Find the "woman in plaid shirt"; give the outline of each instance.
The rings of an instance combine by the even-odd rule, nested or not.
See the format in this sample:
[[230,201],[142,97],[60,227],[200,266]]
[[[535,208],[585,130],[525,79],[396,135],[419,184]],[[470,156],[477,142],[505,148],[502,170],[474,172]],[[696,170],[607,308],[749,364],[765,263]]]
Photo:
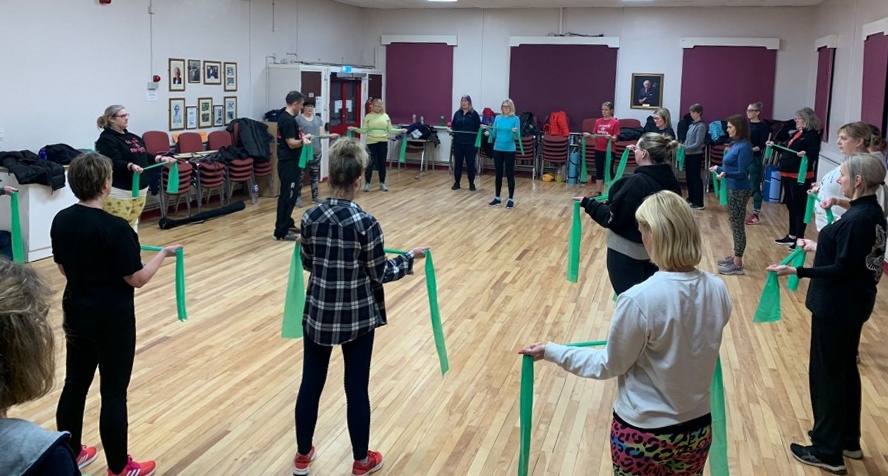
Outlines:
[[309,475],[309,463],[317,456],[312,441],[317,419],[319,401],[326,379],[330,356],[334,346],[341,345],[344,356],[348,427],[354,455],[353,476],[360,476],[377,471],[384,464],[381,453],[369,450],[370,407],[368,392],[370,367],[375,329],[386,324],[383,283],[399,279],[412,272],[414,260],[423,258],[428,247],[419,247],[391,259],[387,258],[383,249],[384,235],[377,220],[354,203],[355,192],[361,188],[365,169],[369,160],[367,150],[359,141],[339,139],[329,150],[330,184],[333,196],[307,211],[302,217],[301,256],[304,267],[310,271],[303,322],[305,332],[302,380],[295,408],[297,444],[293,475]]

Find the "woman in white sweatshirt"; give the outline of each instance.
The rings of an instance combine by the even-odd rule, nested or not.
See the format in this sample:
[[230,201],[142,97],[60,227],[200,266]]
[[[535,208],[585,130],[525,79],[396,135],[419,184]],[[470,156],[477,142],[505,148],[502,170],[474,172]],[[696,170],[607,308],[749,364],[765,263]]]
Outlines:
[[579,376],[601,380],[619,377],[610,439],[614,474],[702,474],[711,442],[710,386],[722,338],[722,332],[729,319],[732,305],[725,284],[717,277],[696,268],[701,258],[701,235],[697,224],[685,200],[673,192],[662,191],[648,197],[637,210],[636,216],[646,250],[660,270],[651,277],[620,295],[611,324],[606,347],[600,350],[536,343],[519,351],[538,360],[544,358]]

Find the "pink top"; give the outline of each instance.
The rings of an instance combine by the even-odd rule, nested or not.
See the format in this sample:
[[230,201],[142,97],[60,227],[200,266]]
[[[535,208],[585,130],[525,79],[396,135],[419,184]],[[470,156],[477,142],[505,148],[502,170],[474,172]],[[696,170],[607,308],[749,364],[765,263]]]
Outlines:
[[[619,121],[613,117],[609,119],[600,118],[596,120],[594,127],[594,134],[605,134],[609,136],[618,136],[620,132],[620,126]],[[606,137],[596,137],[594,150],[603,152],[607,150],[608,138]]]

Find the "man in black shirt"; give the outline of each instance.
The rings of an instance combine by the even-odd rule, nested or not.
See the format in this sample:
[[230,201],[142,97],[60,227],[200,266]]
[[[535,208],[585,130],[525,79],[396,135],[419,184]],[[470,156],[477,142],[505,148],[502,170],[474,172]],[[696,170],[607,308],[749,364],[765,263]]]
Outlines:
[[281,186],[277,204],[277,210],[274,234],[275,239],[280,240],[295,241],[298,237],[298,230],[291,215],[298,197],[298,187],[302,172],[299,166],[299,161],[302,144],[302,133],[295,119],[296,115],[300,113],[304,100],[304,95],[297,91],[291,91],[286,97],[287,106],[278,118],[277,139],[277,167]]

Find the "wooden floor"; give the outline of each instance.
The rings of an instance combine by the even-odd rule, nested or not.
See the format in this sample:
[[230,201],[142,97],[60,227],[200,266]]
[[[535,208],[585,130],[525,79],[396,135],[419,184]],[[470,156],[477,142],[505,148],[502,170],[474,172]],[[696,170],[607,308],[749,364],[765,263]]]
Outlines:
[[[390,324],[377,332],[370,389],[373,416],[371,446],[385,455],[385,475],[514,475],[517,470],[518,440],[519,346],[536,341],[574,342],[605,338],[614,304],[605,269],[604,231],[584,217],[582,258],[579,284],[567,283],[565,271],[573,195],[583,192],[575,186],[518,179],[515,210],[486,207],[494,192],[491,172],[478,178],[479,190],[451,190],[447,171],[429,172],[418,181],[413,170],[390,173],[388,194],[375,190],[360,194],[358,202],[381,221],[389,248],[429,245],[434,252],[440,305],[452,370],[442,378],[434,349],[422,272],[385,286]],[[141,225],[140,240],[149,245],[181,243],[186,247],[189,321],[177,322],[174,294],[174,262],[170,259],[150,284],[137,292],[138,341],[135,368],[129,393],[130,451],[137,458],[154,458],[163,475],[289,475],[295,448],[293,409],[301,372],[302,342],[280,339],[281,317],[292,244],[272,240],[275,200],[264,198],[244,211],[203,223],[163,231],[151,219]],[[730,468],[733,475],[822,474],[793,460],[786,449],[792,441],[802,441],[812,424],[807,379],[809,314],[804,308],[805,280],[797,294],[784,293],[782,322],[764,325],[750,322],[766,276],[762,268],[781,259],[787,251],[771,242],[785,233],[786,211],[781,206],[765,204],[762,225],[748,227],[747,275],[725,277],[735,306],[722,348],[727,400]],[[530,471],[535,475],[601,475],[610,473],[608,437],[616,380],[601,382],[573,377],[552,364],[538,363]],[[864,328],[860,367],[863,379],[863,461],[846,460],[852,475],[888,475],[888,353],[885,323],[888,295],[883,284],[874,316]],[[341,353],[334,353],[316,434],[317,457],[312,475],[347,475],[352,461],[345,417]],[[697,214],[705,234],[704,270],[715,272],[715,260],[731,253],[727,211],[711,202]],[[55,408],[63,378],[63,352],[59,349],[56,389],[42,399],[11,410],[11,414],[53,429]],[[84,443],[98,444],[98,383],[88,399]],[[52,279],[59,301],[64,282],[49,259],[34,265]],[[87,470],[92,475],[105,474],[103,453]],[[50,316],[62,344],[58,300]]]

